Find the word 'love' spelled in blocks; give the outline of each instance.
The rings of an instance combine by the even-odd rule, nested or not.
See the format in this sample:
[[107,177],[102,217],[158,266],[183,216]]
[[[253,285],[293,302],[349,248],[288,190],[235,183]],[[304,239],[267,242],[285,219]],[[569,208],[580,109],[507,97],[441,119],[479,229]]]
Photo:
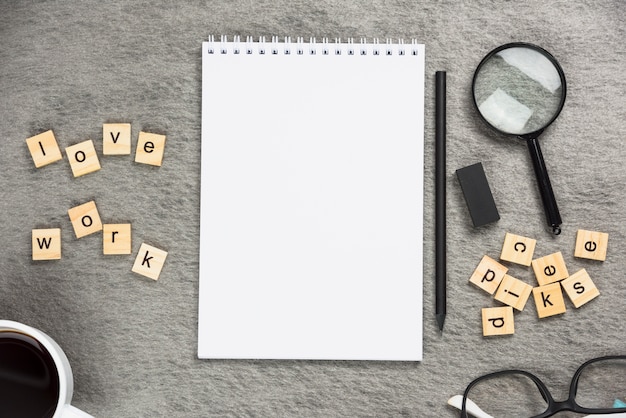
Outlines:
[[490,336],[514,334],[515,331],[514,322],[513,308],[509,306],[503,306],[505,307],[482,308],[482,314],[483,336]]
[[471,276],[469,281],[473,284],[490,294],[493,294],[497,289],[508,270],[508,268],[499,263],[486,255],[485,255]]
[[63,158],[59,147],[53,132],[52,129],[44,132],[27,139],[26,142],[36,168],[39,168],[57,161]]
[[578,308],[600,295],[599,291],[584,268],[580,270],[561,282],[561,284],[566,293],[576,308]]
[[140,248],[134,264],[132,268],[132,271],[138,274],[145,276],[154,280],[158,280],[160,274],[166,259],[168,253],[165,251],[143,243]]
[[561,252],[558,252],[536,259],[532,261],[532,267],[540,287],[541,286],[560,281],[568,277],[569,275]]
[[531,264],[532,259],[536,245],[536,240],[531,238],[521,236],[509,233],[506,233],[500,257],[501,260],[507,261],[526,266]]
[[32,260],[54,260],[61,259],[61,229],[57,228],[52,228],[48,229],[32,229]]
[[607,252],[608,242],[608,234],[600,232],[583,230],[578,230],[577,234],[574,257],[583,258],[601,261],[605,261]]

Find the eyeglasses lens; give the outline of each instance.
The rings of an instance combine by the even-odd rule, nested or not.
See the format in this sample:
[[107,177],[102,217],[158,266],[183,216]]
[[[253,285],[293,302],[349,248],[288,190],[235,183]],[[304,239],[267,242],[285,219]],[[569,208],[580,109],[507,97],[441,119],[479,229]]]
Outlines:
[[575,400],[581,406],[587,408],[610,408],[614,403],[618,399],[622,401],[626,400],[626,359],[607,359],[588,364],[585,366],[580,376],[578,384],[578,389]]
[[509,373],[486,379],[480,381],[473,386],[468,394],[468,398],[475,402],[482,410],[493,417],[526,418],[541,414],[547,410],[548,404],[543,398],[541,393],[533,380],[523,374],[513,373]]

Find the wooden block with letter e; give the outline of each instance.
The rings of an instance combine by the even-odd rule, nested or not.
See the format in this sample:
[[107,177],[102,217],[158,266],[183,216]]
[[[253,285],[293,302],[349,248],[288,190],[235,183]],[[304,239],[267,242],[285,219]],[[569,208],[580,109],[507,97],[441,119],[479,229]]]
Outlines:
[[575,249],[575,257],[584,258],[601,261],[605,261],[607,252],[608,240],[608,234],[600,232],[583,230],[578,230],[577,235]]
[[163,158],[166,138],[166,136],[157,134],[144,132],[143,131],[139,133],[136,151],[135,162],[157,166],[161,166]]
[[27,139],[26,142],[30,152],[36,168],[39,168],[62,159],[62,155],[53,132],[51,129],[47,131],[34,136]]
[[599,291],[593,282],[585,269],[582,269],[561,282],[561,285],[576,308],[578,308],[590,301],[599,295]]
[[533,288],[533,295],[539,318],[543,318],[564,313],[566,309],[560,283],[551,283],[546,285]]
[[500,257],[501,260],[507,261],[526,266],[530,266],[536,245],[536,240],[531,238],[521,236],[509,233],[506,233]]
[[483,336],[490,336],[514,334],[515,330],[514,325],[514,321],[513,308],[510,306],[503,306],[505,307],[482,308],[482,314]]
[[568,277],[569,275],[561,252],[557,252],[550,255],[539,258],[532,261],[532,267],[538,282],[540,286],[560,281]]
[[32,260],[52,260],[61,259],[61,229],[57,228],[53,228],[49,229],[32,229]]
[[97,154],[92,140],[87,140],[66,148],[65,150],[69,160],[74,177],[79,177],[98,170],[101,168]]
[[485,255],[471,276],[469,281],[490,294],[494,293],[507,272],[508,268],[499,263],[486,255]]

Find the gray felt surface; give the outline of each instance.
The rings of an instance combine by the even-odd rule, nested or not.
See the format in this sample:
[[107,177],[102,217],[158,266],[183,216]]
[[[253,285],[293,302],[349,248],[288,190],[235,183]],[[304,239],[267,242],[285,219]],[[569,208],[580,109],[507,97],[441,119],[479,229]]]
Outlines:
[[[251,1],[5,1],[0,2],[0,267],[0,318],[21,321],[46,331],[66,350],[75,374],[74,405],[98,417],[315,416],[380,416],[457,417],[446,401],[479,375],[498,368],[525,368],[542,376],[558,398],[565,397],[568,382],[576,367],[588,358],[611,353],[625,354],[626,232],[625,165],[626,105],[626,3],[622,0],[514,1]],[[426,45],[424,317],[424,360],[420,363],[271,361],[204,361],[196,360],[199,226],[200,156],[201,42],[211,35],[418,39]],[[474,67],[490,49],[513,40],[543,45],[561,62],[568,79],[568,99],[560,118],[545,132],[541,143],[563,219],[563,234],[555,239],[546,230],[543,211],[525,144],[493,134],[479,119],[471,104],[470,88]],[[532,299],[516,319],[515,336],[486,338],[481,335],[480,308],[499,305],[491,296],[471,286],[467,280],[484,254],[497,258],[506,231],[538,239],[536,256],[562,251],[570,273],[586,267],[602,295],[578,310],[568,301],[565,315],[539,320]],[[24,139],[52,128],[61,148],[92,138],[100,154],[103,122],[130,122],[134,142],[140,129],[168,135],[163,167],[135,164],[131,156],[101,156],[102,170],[74,179],[67,159],[36,170]],[[434,318],[434,122],[434,71],[448,70],[448,205],[449,311],[443,335],[439,335]],[[100,234],[76,240],[66,210],[94,198],[104,221],[133,223],[133,255],[102,256]],[[500,222],[474,230],[453,170],[482,161],[501,215]],[[31,262],[31,229],[44,227],[62,227],[63,257],[59,261]],[[578,228],[609,232],[609,252],[604,263],[573,258],[575,236]],[[170,252],[158,282],[131,273],[131,267],[142,241]],[[534,281],[530,268],[511,265],[511,274],[530,283]]]

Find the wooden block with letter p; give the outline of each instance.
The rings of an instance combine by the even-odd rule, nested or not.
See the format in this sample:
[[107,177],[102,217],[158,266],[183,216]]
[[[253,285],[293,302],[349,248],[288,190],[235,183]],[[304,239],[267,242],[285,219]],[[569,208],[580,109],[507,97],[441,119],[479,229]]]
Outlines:
[[494,293],[507,272],[508,268],[499,263],[486,255],[485,255],[471,276],[469,281],[490,294]]
[[514,325],[514,321],[513,308],[510,306],[503,306],[505,307],[482,308],[482,314],[483,336],[490,336],[514,334],[515,330]]
[[53,132],[51,129],[27,139],[26,142],[36,168],[39,168],[62,159],[62,155]]
[[500,257],[501,260],[507,261],[526,266],[530,266],[536,245],[536,240],[531,238],[521,236],[509,233],[506,233]]
[[561,285],[576,308],[578,308],[590,301],[599,295],[599,291],[584,268],[580,270],[561,282]]
[[157,134],[144,132],[143,131],[139,133],[136,151],[135,162],[157,166],[161,166],[163,158],[166,138],[166,136]]
[[541,286],[560,281],[568,277],[569,275],[561,252],[557,252],[550,255],[539,258],[532,261],[532,267],[540,287]]
[[601,261],[605,261],[607,252],[608,240],[608,234],[594,231],[578,230],[577,235],[575,249],[575,257]]
[[52,260],[61,259],[61,229],[57,228],[53,228],[49,229],[32,229],[32,260]]

